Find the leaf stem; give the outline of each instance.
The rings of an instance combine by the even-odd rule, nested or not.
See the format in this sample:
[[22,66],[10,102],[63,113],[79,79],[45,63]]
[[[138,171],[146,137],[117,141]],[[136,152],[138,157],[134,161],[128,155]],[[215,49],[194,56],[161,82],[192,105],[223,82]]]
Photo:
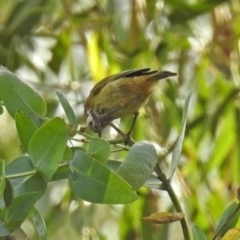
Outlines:
[[[158,177],[158,178],[162,183],[164,190],[166,190],[167,191],[172,202],[174,206],[176,211],[179,212],[183,212],[183,210],[174,191],[170,182],[170,179],[167,179],[166,175],[161,171],[159,164],[157,164],[155,168],[155,172],[157,173]],[[186,220],[185,218],[184,218],[180,220],[180,224],[181,224],[184,237],[185,240],[190,240],[190,236]]]
[[37,171],[36,170],[32,170],[30,171],[21,173],[9,175],[6,176],[7,179],[13,179],[23,177],[31,176],[37,173]]

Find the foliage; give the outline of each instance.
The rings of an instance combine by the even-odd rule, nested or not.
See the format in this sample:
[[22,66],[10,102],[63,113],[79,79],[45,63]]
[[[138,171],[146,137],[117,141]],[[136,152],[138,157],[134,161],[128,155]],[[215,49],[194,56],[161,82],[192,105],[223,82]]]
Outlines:
[[[238,0],[230,1],[217,0],[211,1],[142,1],[136,0],[114,1],[65,1],[26,0],[22,1],[0,1],[0,64],[5,67],[0,68],[0,157],[5,160],[0,162],[0,237],[19,234],[35,239],[83,239],[87,238],[104,239],[146,239],[191,239],[214,239],[239,227],[239,204],[236,200],[236,190],[240,180],[240,160],[239,67],[239,32],[240,4]],[[144,111],[140,114],[132,136],[137,143],[123,147],[121,139],[106,140],[97,138],[90,130],[80,136],[79,126],[84,124],[83,103],[93,83],[108,75],[124,70],[144,67],[169,70],[178,73],[178,79],[161,82],[152,95]],[[155,226],[140,220],[146,218],[153,222],[169,222],[176,218],[176,223]],[[130,126],[131,116],[121,121],[121,130]],[[176,234],[170,226],[181,227],[183,235]],[[35,226],[35,232],[31,232],[29,225]]]

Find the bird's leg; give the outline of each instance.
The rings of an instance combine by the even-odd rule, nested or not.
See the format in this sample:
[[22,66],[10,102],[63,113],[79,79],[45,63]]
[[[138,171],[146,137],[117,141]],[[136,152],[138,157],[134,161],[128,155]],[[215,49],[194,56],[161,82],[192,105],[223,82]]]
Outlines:
[[137,111],[134,115],[134,119],[132,125],[130,129],[126,134],[124,133],[117,127],[111,122],[108,123],[108,125],[109,125],[115,129],[125,140],[124,142],[126,146],[127,145],[131,138],[131,134],[137,118],[139,114]]
[[108,125],[115,129],[124,139],[126,136],[126,134],[124,133],[116,126],[111,122],[108,122]]
[[134,113],[134,117],[131,128],[130,129],[126,135],[129,135],[130,136],[134,127],[135,124],[138,116],[139,114],[139,112],[135,112],[137,113]]

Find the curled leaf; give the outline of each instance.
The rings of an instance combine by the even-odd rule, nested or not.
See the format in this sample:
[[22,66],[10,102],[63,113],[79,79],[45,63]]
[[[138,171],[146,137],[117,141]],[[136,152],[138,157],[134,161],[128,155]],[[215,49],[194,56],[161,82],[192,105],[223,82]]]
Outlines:
[[185,217],[184,213],[180,212],[178,212],[173,214],[168,212],[158,212],[160,213],[155,213],[151,215],[148,217],[144,217],[141,219],[145,222],[157,224],[163,224],[170,223],[181,220],[182,219]]
[[231,228],[233,229],[228,230],[221,240],[239,240],[240,238],[240,229],[236,228]]

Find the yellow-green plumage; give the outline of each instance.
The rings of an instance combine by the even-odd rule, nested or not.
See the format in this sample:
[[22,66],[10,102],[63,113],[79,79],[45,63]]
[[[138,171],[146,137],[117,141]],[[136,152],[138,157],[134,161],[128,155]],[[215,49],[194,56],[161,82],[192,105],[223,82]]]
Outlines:
[[[115,119],[131,115],[137,116],[139,109],[146,104],[148,98],[157,84],[159,80],[167,78],[172,76],[176,76],[176,74],[168,71],[150,71],[150,68],[143,68],[145,69],[130,70],[113,75],[105,78],[95,85],[91,91],[85,103],[85,113],[88,114],[90,110],[101,116],[106,116],[107,118],[106,122],[102,123],[101,129],[109,122]],[[92,128],[95,131],[97,130]]]

